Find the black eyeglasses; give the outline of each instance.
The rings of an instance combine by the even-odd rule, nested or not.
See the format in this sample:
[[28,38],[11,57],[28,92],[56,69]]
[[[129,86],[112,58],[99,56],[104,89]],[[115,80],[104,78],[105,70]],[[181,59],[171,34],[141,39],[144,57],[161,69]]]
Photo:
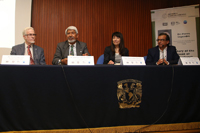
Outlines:
[[156,41],[158,42],[159,41],[167,41],[164,39],[157,39]]
[[26,34],[26,36],[36,36],[36,34]]

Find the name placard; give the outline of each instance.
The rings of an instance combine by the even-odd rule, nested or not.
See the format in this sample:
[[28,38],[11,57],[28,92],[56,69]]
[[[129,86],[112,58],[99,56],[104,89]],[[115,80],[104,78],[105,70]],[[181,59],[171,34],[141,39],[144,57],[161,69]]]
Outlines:
[[68,56],[68,65],[94,65],[94,56]]
[[4,55],[2,56],[2,60],[1,64],[12,65],[29,65],[30,63],[30,56],[28,55]]
[[200,62],[198,57],[180,57],[178,64],[179,65],[200,65]]
[[144,59],[144,57],[130,57],[122,56],[121,63],[121,65],[146,65]]

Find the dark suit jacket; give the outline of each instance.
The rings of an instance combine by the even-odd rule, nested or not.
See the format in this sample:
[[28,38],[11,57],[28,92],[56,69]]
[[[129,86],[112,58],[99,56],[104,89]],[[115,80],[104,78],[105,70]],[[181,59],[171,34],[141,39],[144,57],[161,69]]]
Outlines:
[[[59,59],[63,59],[68,57],[69,53],[69,45],[68,41],[64,41],[66,42],[62,42],[58,43],[57,47],[56,52],[54,55],[54,57],[52,63],[54,65],[58,65],[58,63]],[[76,41],[76,52],[78,56],[81,56],[83,54],[88,53],[89,57],[90,55],[88,51],[86,43],[82,42]]]
[[[42,48],[38,46],[33,44],[32,47],[33,45],[33,56],[35,65],[46,65],[45,59],[44,52],[43,48]],[[12,47],[12,49],[10,55],[24,55],[25,51],[25,43],[23,43]]]
[[[115,61],[115,55],[113,55],[111,48],[111,46],[109,46],[105,48],[104,55],[104,63],[102,64],[108,64],[108,63],[111,59],[114,63]],[[121,56],[129,56],[129,52],[127,48],[125,48],[124,55]]]
[[[156,63],[159,59],[160,55],[159,47],[157,45],[156,47],[149,49],[148,52],[146,61],[146,65],[156,65]],[[177,64],[179,59],[179,56],[176,51],[176,47],[172,46],[168,46],[167,49],[167,61],[171,64],[169,65]]]

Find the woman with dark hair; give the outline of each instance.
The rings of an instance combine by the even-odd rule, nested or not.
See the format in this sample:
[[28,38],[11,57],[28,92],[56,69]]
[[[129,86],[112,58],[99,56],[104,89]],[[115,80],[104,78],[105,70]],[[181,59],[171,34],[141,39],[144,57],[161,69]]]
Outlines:
[[104,53],[104,64],[120,64],[121,58],[121,56],[129,56],[129,52],[127,48],[124,47],[124,42],[123,35],[119,32],[114,32],[112,35],[112,37],[111,46],[106,47]]

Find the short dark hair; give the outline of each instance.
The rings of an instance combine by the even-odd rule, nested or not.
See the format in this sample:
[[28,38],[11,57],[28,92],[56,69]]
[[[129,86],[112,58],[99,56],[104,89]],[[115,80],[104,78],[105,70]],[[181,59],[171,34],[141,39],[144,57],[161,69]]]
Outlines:
[[114,32],[112,35],[111,48],[111,49],[113,53],[114,56],[115,52],[115,47],[113,43],[113,37],[115,36],[120,38],[119,51],[120,55],[124,55],[124,51],[125,49],[124,45],[124,41],[122,33],[118,32]]
[[161,33],[157,36],[160,36],[165,35],[166,36],[166,40],[169,41],[168,45],[167,43],[168,47],[170,43],[170,39],[169,35],[166,33]]
[[164,35],[166,36],[166,40],[169,41],[170,41],[170,38],[168,34],[166,33],[160,33],[159,36]]

